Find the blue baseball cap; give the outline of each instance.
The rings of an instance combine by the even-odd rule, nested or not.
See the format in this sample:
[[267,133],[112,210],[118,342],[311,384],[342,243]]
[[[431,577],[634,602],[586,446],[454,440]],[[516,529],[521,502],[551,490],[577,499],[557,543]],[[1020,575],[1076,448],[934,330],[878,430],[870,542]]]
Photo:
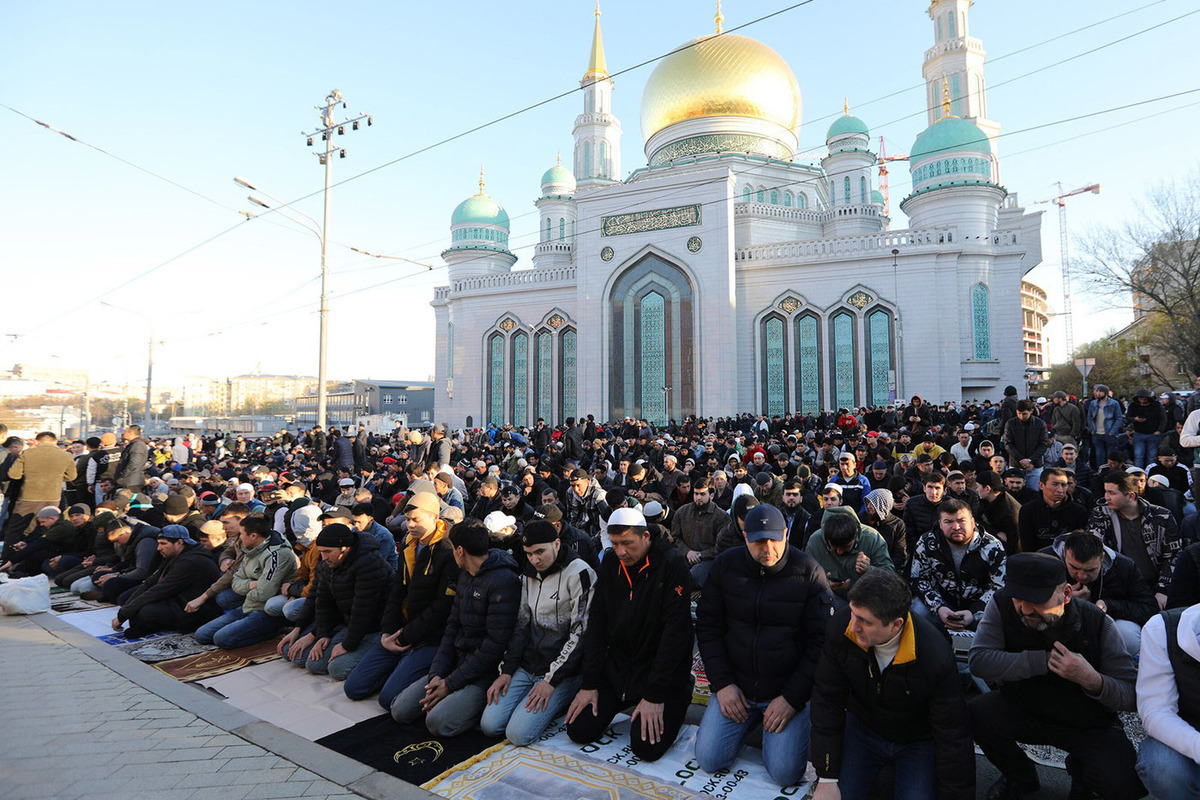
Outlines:
[[189,545],[198,543],[191,538],[188,529],[182,525],[174,524],[170,524],[163,527],[156,538],[174,540],[180,540]]
[[767,504],[760,504],[750,509],[744,520],[744,531],[748,542],[755,542],[767,539],[775,541],[785,541],[787,537],[787,525],[782,513],[774,506]]

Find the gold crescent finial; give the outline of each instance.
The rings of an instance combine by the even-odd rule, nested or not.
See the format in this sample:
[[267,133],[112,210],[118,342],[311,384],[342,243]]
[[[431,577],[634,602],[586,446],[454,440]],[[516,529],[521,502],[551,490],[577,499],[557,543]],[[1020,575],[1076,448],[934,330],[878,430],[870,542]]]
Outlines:
[[478,184],[479,186],[479,195],[484,195],[484,187],[485,183],[484,178],[484,166],[485,165],[481,164],[479,180]]
[[597,18],[601,17],[601,12],[600,7],[599,0],[597,0],[594,13]]
[[721,4],[720,0],[717,0],[716,14],[714,18],[716,27],[716,34],[719,35],[723,33],[723,27],[724,17],[721,10]]
[[944,118],[951,116],[951,99],[947,80],[944,76],[943,81],[943,88],[941,104]]
[[845,115],[849,115],[848,106],[848,96],[844,96],[844,113]]
[[556,156],[556,165],[562,166],[561,165],[561,150],[559,150]]

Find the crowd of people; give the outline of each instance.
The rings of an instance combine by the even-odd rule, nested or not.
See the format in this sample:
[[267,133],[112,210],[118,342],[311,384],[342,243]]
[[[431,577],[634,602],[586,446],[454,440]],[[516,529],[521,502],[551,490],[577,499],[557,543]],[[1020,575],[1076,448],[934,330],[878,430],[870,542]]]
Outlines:
[[[1073,798],[1200,797],[1200,548],[1191,469],[1200,439],[1200,389],[1184,401],[1143,390],[1124,402],[1099,385],[1091,398],[1019,398],[1012,386],[1000,402],[932,405],[915,395],[908,404],[825,413],[697,419],[661,426],[633,419],[468,430],[282,430],[272,437],[194,436],[150,442],[137,426],[66,444],[47,431],[28,444],[0,429],[3,548],[0,571],[14,578],[42,573],[85,598],[114,603],[113,629],[132,639],[169,629],[226,650],[278,639],[278,652],[299,668],[342,681],[348,698],[377,701],[397,722],[422,723],[437,737],[475,729],[528,746],[562,715],[573,741],[595,742],[623,710],[631,712],[630,749],[639,760],[658,760],[675,741],[692,701],[697,650],[712,693],[695,737],[695,759],[709,773],[730,768],[751,732],[760,728],[766,771],[781,787],[798,783],[811,763],[818,777],[814,798],[865,798],[885,771],[896,798],[975,798],[974,742],[1001,773],[988,798],[1021,798],[1038,791],[1038,773],[1019,743],[1054,745],[1067,751]],[[1117,715],[1138,710],[1148,737],[1135,749]]]

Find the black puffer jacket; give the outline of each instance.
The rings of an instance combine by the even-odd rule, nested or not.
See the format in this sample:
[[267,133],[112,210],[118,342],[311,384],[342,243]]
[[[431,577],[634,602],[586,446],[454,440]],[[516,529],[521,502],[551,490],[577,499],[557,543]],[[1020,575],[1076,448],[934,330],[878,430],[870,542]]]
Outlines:
[[610,548],[601,560],[596,594],[592,601],[584,642],[584,663],[581,689],[595,689],[607,681],[622,699],[632,703],[642,698],[659,704],[688,686],[694,638],[690,612],[691,579],[687,560],[664,538],[655,537],[644,563],[627,570]]
[[430,675],[444,677],[449,690],[454,691],[472,684],[487,685],[497,676],[500,663],[514,632],[521,602],[521,585],[516,562],[507,551],[492,549],[474,577],[466,569],[460,572],[455,599],[438,651],[431,666]]
[[713,692],[735,683],[751,702],[767,702],[781,695],[797,710],[808,703],[833,598],[824,571],[812,557],[794,547],[787,547],[784,560],[769,571],[753,559],[746,547],[725,550],[714,562],[697,607],[696,630],[700,652]]
[[194,544],[186,547],[179,556],[163,561],[162,565],[140,585],[131,597],[118,611],[118,618],[124,621],[129,620],[143,607],[152,602],[167,601],[181,609],[191,600],[203,594],[220,575],[220,570],[200,544]]
[[335,628],[340,625],[346,625],[347,633],[341,644],[346,651],[356,650],[365,634],[380,630],[380,622],[388,594],[388,584],[393,574],[379,551],[379,541],[372,536],[355,532],[356,542],[337,567],[330,568],[321,560],[317,565],[315,590],[310,592],[315,604],[315,627],[313,633],[319,639],[332,636]]
[[872,649],[860,646],[849,628],[851,610],[846,606],[832,618],[816,674],[816,682],[812,693],[810,758],[819,777],[837,778],[840,774],[846,710],[853,712],[866,726],[889,741],[902,744],[934,740],[937,800],[971,800],[976,796],[973,746],[956,663],[940,632],[924,620],[908,615],[901,637],[900,648],[890,665],[881,672]]
[[447,535],[417,552],[417,543],[410,534],[405,540],[398,569],[393,578],[391,590],[382,618],[381,629],[387,635],[403,629],[397,643],[403,645],[436,645],[440,643],[453,603],[460,571]]

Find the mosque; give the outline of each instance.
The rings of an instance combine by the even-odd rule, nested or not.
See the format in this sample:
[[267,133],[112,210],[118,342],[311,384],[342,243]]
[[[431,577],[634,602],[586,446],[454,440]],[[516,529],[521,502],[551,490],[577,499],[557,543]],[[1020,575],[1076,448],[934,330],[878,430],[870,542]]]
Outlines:
[[589,62],[581,81],[583,110],[574,120],[574,157],[544,171],[537,201],[540,236],[529,268],[513,269],[518,258],[509,250],[509,216],[483,189],[452,211],[450,246],[442,253],[450,283],[433,290],[437,329],[435,418],[455,426],[555,424],[590,412],[600,421],[642,417],[653,422],[752,411],[771,415],[883,404],[918,393],[935,402],[1001,397],[1006,385],[1024,386],[1021,277],[1040,262],[1040,213],[1027,214],[1001,182],[996,143],[999,124],[988,119],[982,42],[968,33],[969,0],[931,0],[934,43],[924,54],[928,125],[908,150],[913,191],[900,202],[911,228],[890,231],[866,123],[847,112],[828,128],[825,153],[816,164],[797,156],[802,94],[792,68],[769,46],[741,35],[718,32],[686,43],[658,62],[642,91],[640,119],[646,164],[621,178],[621,122],[612,113],[613,81],[606,67],[598,7]]

